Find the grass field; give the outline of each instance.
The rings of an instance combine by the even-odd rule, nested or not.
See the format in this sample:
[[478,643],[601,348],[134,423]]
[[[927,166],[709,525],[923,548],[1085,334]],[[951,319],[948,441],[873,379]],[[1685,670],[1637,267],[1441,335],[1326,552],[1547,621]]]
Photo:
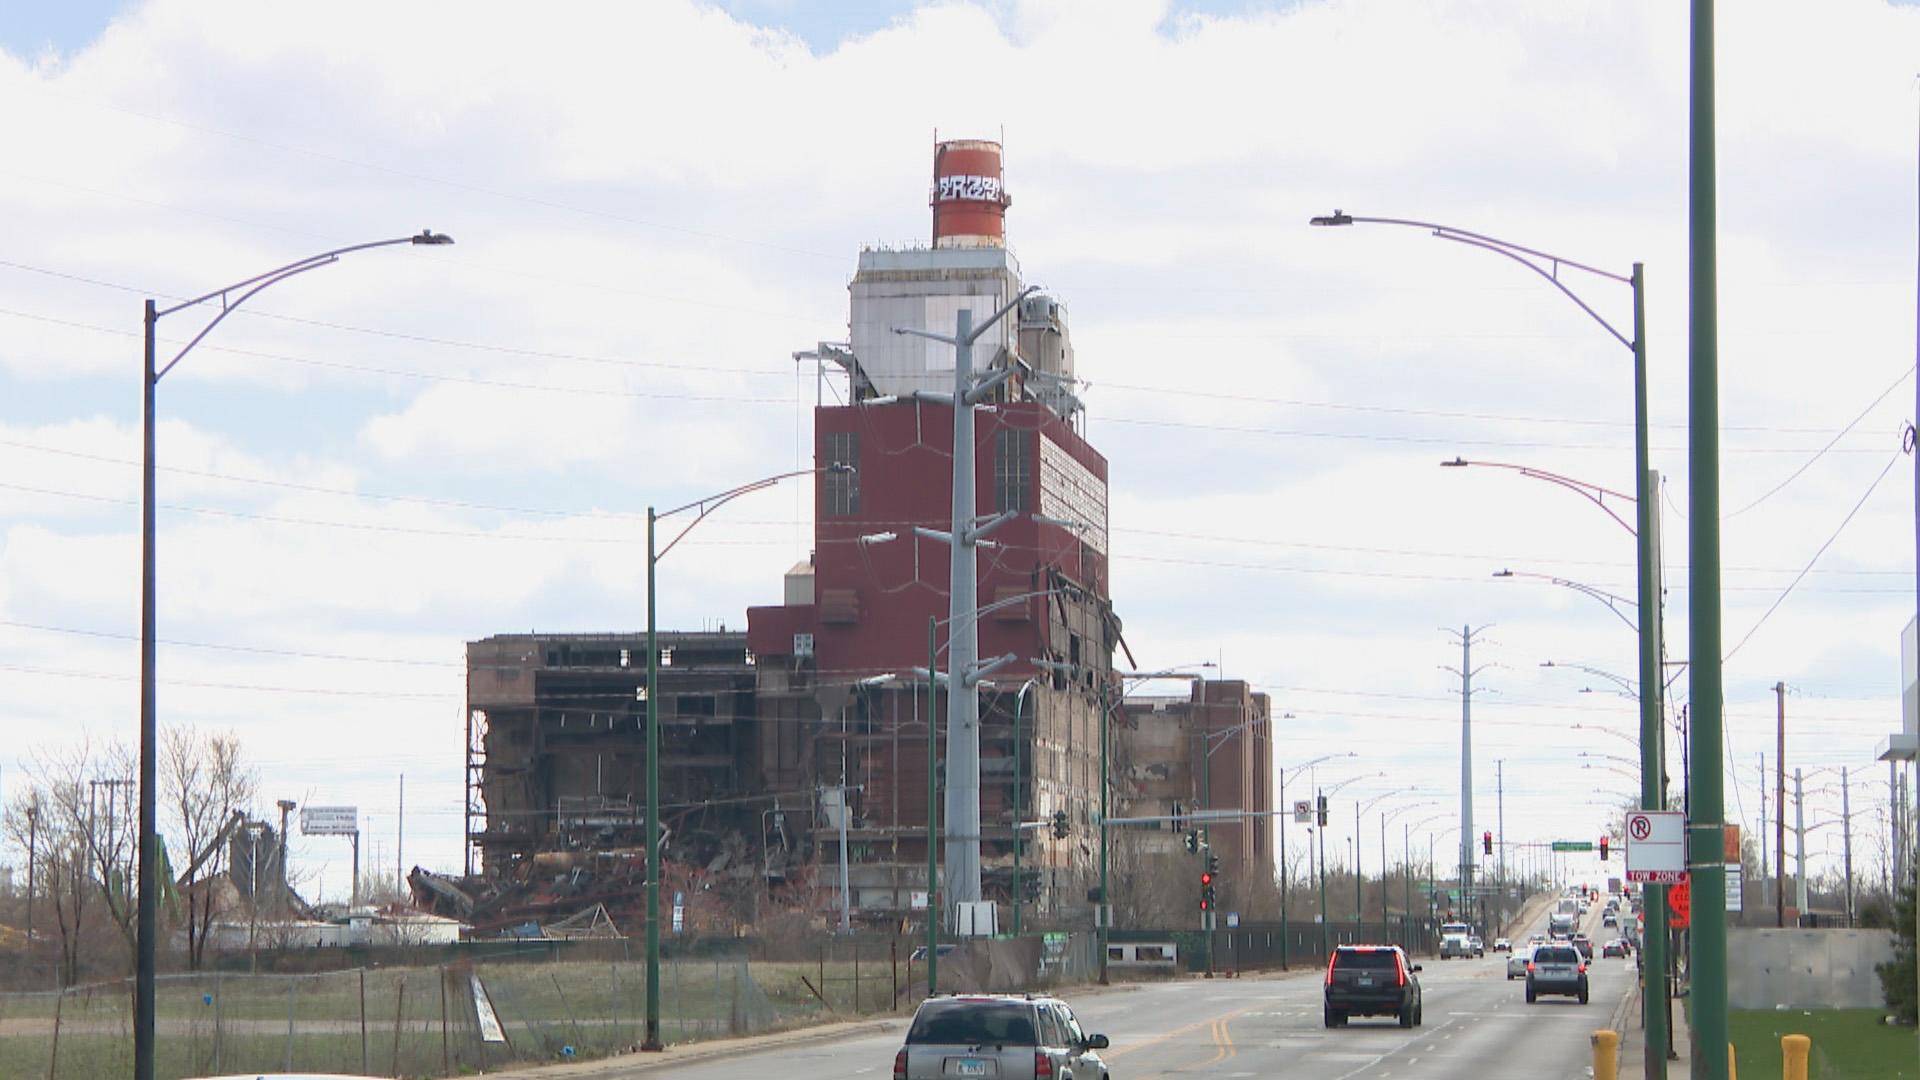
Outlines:
[[[164,1077],[286,1068],[350,1072],[371,1071],[409,1076],[434,1076],[500,1066],[509,1060],[554,1060],[568,1047],[580,1059],[606,1055],[640,1040],[645,1016],[644,964],[623,962],[490,963],[476,967],[513,1047],[480,1047],[463,979],[444,984],[438,967],[384,968],[313,975],[162,976],[157,985],[157,1072]],[[890,1011],[896,978],[890,964],[864,964],[857,974],[852,963],[778,963],[689,959],[661,965],[662,1034],[670,1043],[747,1034],[848,1016]],[[131,1067],[130,993],[126,983],[71,990],[65,994],[0,994],[0,1077],[45,1077],[56,1053],[55,1080],[125,1074]],[[901,964],[896,979],[910,1008],[907,967]],[[57,1000],[60,1032],[56,1050],[53,1033]],[[823,991],[831,1008],[809,986]]]
[[1809,1080],[1920,1080],[1920,1037],[1913,1029],[1882,1026],[1882,1009],[1828,1010],[1736,1010],[1729,1014],[1729,1029],[1740,1077],[1771,1079],[1782,1075],[1781,1036],[1789,1034],[1805,1034],[1812,1039]]

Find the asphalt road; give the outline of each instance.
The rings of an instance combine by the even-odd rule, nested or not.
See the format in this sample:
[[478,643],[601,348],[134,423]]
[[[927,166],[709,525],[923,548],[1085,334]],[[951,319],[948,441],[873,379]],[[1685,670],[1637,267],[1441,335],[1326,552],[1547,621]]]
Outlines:
[[[1325,1029],[1321,1014],[1321,979],[1318,969],[1276,976],[1157,983],[1103,993],[1066,994],[1088,1030],[1108,1034],[1113,1046],[1102,1055],[1114,1080],[1193,1076],[1232,1078],[1285,1076],[1292,1080],[1582,1080],[1590,1074],[1589,1033],[1606,1025],[1634,979],[1632,960],[1596,960],[1590,971],[1591,1003],[1550,997],[1528,1006],[1521,981],[1505,979],[1505,955],[1490,952],[1483,960],[1423,961],[1424,1026],[1404,1031],[1393,1020],[1356,1019],[1343,1029]],[[771,1076],[786,1080],[889,1076],[900,1030],[833,1043],[783,1047],[771,1053],[648,1070],[648,1076],[680,1080],[731,1080],[744,1076]],[[1585,923],[1597,933],[1598,908]]]

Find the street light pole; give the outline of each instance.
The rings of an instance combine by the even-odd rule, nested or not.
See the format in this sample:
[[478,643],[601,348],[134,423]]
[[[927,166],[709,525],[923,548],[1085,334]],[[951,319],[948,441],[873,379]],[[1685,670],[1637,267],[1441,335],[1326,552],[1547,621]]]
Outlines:
[[[1644,266],[1637,261],[1625,276],[1489,236],[1427,222],[1349,215],[1337,210],[1331,216],[1312,218],[1310,225],[1335,226],[1369,223],[1416,227],[1430,231],[1433,236],[1479,248],[1507,257],[1540,275],[1632,353],[1634,365],[1637,551],[1643,780],[1642,809],[1664,809],[1663,690],[1658,528],[1655,500],[1657,479],[1650,462]],[[1712,220],[1711,51],[1711,0],[1695,0],[1694,105],[1698,111],[1705,85],[1705,219]],[[1560,278],[1564,267],[1630,286],[1634,320],[1630,337],[1622,334]],[[1670,1041],[1665,1021],[1668,987],[1650,988],[1647,1012],[1645,1069],[1649,1080],[1665,1080]],[[1666,951],[1665,886],[1653,886],[1648,901],[1648,970],[1656,970]],[[1703,329],[1709,352],[1713,347],[1712,312],[1702,314],[1696,302],[1692,347],[1698,352]],[[1695,221],[1696,262],[1705,250],[1707,294],[1710,299],[1713,254],[1710,224],[1704,239]],[[1690,426],[1697,439],[1693,456],[1717,455],[1717,441],[1700,434],[1698,413]],[[1706,658],[1695,639],[1690,655],[1711,662],[1710,671],[1718,698],[1719,652]],[[1711,371],[1703,388],[1695,358],[1695,408],[1701,408],[1701,392],[1718,393]],[[1707,472],[1717,513],[1717,464],[1700,462]],[[1707,571],[1715,590],[1712,602],[1718,605],[1718,564]],[[1693,268],[1695,300],[1699,302],[1700,266]],[[1702,114],[1695,112],[1695,138],[1701,138]],[[1717,518],[1709,538],[1717,558]],[[1717,421],[1717,405],[1708,401],[1704,409]],[[1718,645],[1718,606],[1711,636]],[[1695,173],[1703,166],[1696,146]],[[1692,542],[1704,549],[1698,529]],[[1724,928],[1724,912],[1712,917]],[[1702,189],[1696,186],[1694,200],[1702,200]],[[1704,601],[1694,592],[1696,606]]]
[[[344,254],[400,244],[440,246],[453,243],[451,237],[426,230],[417,235],[353,245],[317,254],[163,309],[147,298],[143,311],[143,440],[141,536],[142,540],[139,807],[134,1023],[134,1080],[154,1080],[158,863],[157,802],[157,761],[155,473],[156,390],[158,382],[233,311],[262,290],[291,277],[335,262]],[[221,310],[163,366],[156,366],[156,332],[159,319],[217,298],[221,299]]]
[[[647,652],[646,667],[646,836],[647,858],[646,1012],[644,1037],[640,1049],[645,1052],[663,1051],[660,1029],[660,927],[659,894],[662,871],[659,818],[660,746],[658,704],[658,657],[656,587],[656,566],[688,533],[709,515],[735,499],[793,477],[821,473],[844,473],[854,471],[852,464],[836,462],[823,467],[786,472],[756,480],[659,513],[649,504],[646,519]],[[656,522],[691,510],[696,512],[692,520],[669,541],[664,549],[656,549]]]

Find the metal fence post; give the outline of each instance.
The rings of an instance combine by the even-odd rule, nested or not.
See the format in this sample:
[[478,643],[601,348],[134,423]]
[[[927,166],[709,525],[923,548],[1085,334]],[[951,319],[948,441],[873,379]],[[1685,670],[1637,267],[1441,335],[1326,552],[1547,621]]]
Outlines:
[[361,967],[358,971],[359,997],[359,1017],[361,1044],[361,1069],[363,1073],[370,1073],[368,1037],[366,1017],[366,988],[365,969]]
[[287,979],[287,1034],[284,1052],[283,1071],[290,1073],[293,1071],[293,1051],[295,1024],[295,979],[290,975]]

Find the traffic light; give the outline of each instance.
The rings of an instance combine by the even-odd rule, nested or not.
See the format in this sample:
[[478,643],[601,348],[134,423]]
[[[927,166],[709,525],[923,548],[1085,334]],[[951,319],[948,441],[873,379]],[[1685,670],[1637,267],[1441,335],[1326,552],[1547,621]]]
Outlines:
[[1489,855],[1493,854],[1493,835],[1489,829],[1483,832],[1483,853]]
[[1317,822],[1319,826],[1325,828],[1328,824],[1328,801],[1326,796],[1323,794],[1318,796],[1317,801]]
[[1206,858],[1206,872],[1210,877],[1218,874],[1220,862],[1218,855],[1210,851]]
[[1063,810],[1056,810],[1052,817],[1052,834],[1057,839],[1064,839],[1068,837],[1070,832],[1068,814]]
[[1200,874],[1201,893],[1200,908],[1203,912],[1213,910],[1216,899],[1216,890],[1214,885],[1215,875],[1212,870],[1205,870]]
[[1599,840],[1598,846],[1599,850],[1599,856],[1601,861],[1607,861],[1609,857],[1610,838],[1606,836],[1602,836]]
[[1188,831],[1185,836],[1185,845],[1189,853],[1198,853],[1200,845],[1198,831]]
[[1184,826],[1184,806],[1177,801],[1171,804],[1171,826],[1174,831],[1181,831]]

